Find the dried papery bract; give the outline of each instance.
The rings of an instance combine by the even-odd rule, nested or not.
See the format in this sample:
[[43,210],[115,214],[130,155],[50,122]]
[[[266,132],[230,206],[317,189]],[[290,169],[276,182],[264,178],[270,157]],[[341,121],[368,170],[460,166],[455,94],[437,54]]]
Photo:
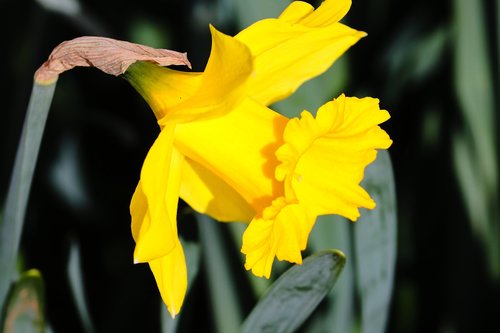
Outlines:
[[158,49],[138,44],[103,37],[86,36],[80,37],[61,43],[53,50],[48,59],[35,73],[35,81],[40,84],[49,84],[57,80],[59,74],[78,66],[85,67],[95,67],[108,74],[118,76],[124,73],[130,65],[138,61],[148,61],[162,66],[177,65],[185,65],[191,68],[190,64],[185,53],[181,53],[165,49]]

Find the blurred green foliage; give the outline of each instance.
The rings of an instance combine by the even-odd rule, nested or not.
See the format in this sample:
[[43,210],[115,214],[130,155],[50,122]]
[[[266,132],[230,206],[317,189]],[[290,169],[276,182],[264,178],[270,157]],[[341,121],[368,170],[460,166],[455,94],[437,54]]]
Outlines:
[[500,219],[498,188],[498,152],[496,148],[497,142],[496,133],[498,129],[499,120],[495,114],[495,100],[493,80],[493,69],[490,49],[494,46],[488,43],[487,26],[484,25],[486,8],[476,1],[454,0],[454,17],[455,33],[454,37],[455,83],[456,94],[465,124],[463,129],[456,130],[453,137],[454,162],[466,207],[473,230],[483,243],[489,266],[490,272],[496,279],[500,278]]
[[39,271],[33,269],[22,274],[16,284],[12,288],[7,301],[5,309],[7,314],[4,319],[1,328],[2,332],[9,333],[41,333],[45,332],[44,308],[44,287],[42,278]]
[[[368,32],[327,74],[303,87],[296,101],[277,106],[295,114],[306,108],[316,108],[311,93],[332,99],[342,90],[348,95],[377,97],[392,116],[385,128],[395,141],[390,150],[395,172],[398,222],[397,270],[387,332],[483,332],[500,330],[496,317],[500,304],[500,225],[498,209],[500,61],[500,2],[493,0],[462,0],[405,2],[393,0],[353,0],[353,5],[345,20],[350,26]],[[131,265],[133,242],[130,235],[128,206],[143,159],[157,132],[154,117],[140,97],[125,83],[92,70],[75,70],[60,79],[48,122],[36,172],[21,245],[25,266],[38,268],[43,274],[46,292],[46,314],[54,332],[83,332],[88,330],[68,275],[68,265],[74,265],[74,243],[76,239],[85,301],[96,332],[159,332],[162,327],[158,291],[146,265]],[[16,1],[0,0],[0,11],[7,14],[0,22],[5,40],[0,56],[4,79],[0,95],[4,103],[0,147],[0,183],[2,203],[5,195],[35,70],[59,42],[83,35],[96,34],[189,52],[195,70],[202,70],[209,51],[210,43],[207,25],[212,23],[225,33],[234,33],[260,14],[240,7],[247,1],[211,0],[125,2],[121,1],[53,1],[57,6],[42,6],[43,1]],[[346,302],[345,290],[351,290],[356,267],[349,261],[355,252],[346,240],[356,225],[344,227],[342,221],[328,223],[340,240],[331,239],[335,246],[346,253],[347,263],[334,291],[320,307],[317,315],[328,311],[328,302],[345,305],[330,327],[347,327],[358,305]],[[183,310],[191,316],[180,316],[179,330],[192,332],[196,326],[216,330],[215,316],[208,315],[214,295],[209,294],[210,272],[203,260]],[[225,241],[221,246],[224,253],[235,253],[227,258],[233,274],[242,314],[247,315],[256,302],[254,290],[259,290],[242,269],[231,229],[216,225]],[[186,206],[180,209],[180,232],[186,241],[199,241],[199,228]],[[287,1],[277,0],[273,4],[286,6]]]

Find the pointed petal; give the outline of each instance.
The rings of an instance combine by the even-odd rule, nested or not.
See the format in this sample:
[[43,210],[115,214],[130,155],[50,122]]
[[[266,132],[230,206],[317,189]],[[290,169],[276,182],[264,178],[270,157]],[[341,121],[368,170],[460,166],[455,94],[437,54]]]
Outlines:
[[[174,127],[169,127],[163,129],[147,155],[141,173],[141,186],[136,191],[131,204],[132,223],[136,241],[136,247],[134,253],[134,262],[146,262],[164,256],[174,248],[177,238],[176,216],[179,193],[180,173],[183,156],[173,149],[173,139]],[[142,223],[140,221],[140,216],[144,216]],[[147,211],[144,213],[147,201]]]
[[291,24],[296,24],[294,23],[300,22],[300,20],[314,12],[315,8],[310,4],[306,2],[302,1],[292,1],[279,16],[279,19],[287,22]]
[[337,22],[350,8],[350,1],[342,0],[327,0],[314,12],[309,5],[299,2],[293,2],[278,19],[266,19],[257,22],[239,33],[235,38],[246,44],[250,49],[254,58],[254,70],[248,84],[248,91],[250,96],[263,104],[268,105],[289,96],[304,82],[326,71],[337,58],[366,34],[350,28]]
[[183,303],[187,287],[187,269],[183,250],[181,244],[177,240],[176,247],[166,255],[158,259],[148,262],[152,271],[159,289],[162,299],[167,306],[172,317],[175,317],[179,312]]
[[131,222],[131,229],[133,238],[136,243],[139,237],[140,231],[145,219],[149,220],[145,222],[148,224],[150,223],[149,219],[149,215],[147,199],[142,189],[142,185],[140,181],[139,181],[135,191],[132,198],[130,206]]
[[[334,24],[338,22],[346,15],[350,8],[352,3],[351,0],[327,0],[323,1],[319,7],[308,15],[300,18],[294,21],[288,20],[292,23],[296,23],[301,24],[308,27],[325,27]],[[292,6],[289,6],[280,17],[281,20],[290,16],[289,12],[292,12]],[[299,9],[298,12],[304,11],[303,9]]]
[[160,123],[161,124],[172,121],[181,122],[190,122],[190,121],[216,117],[229,112],[243,100],[245,96],[247,79],[252,71],[252,60],[250,52],[246,46],[237,40],[218,31],[212,26],[209,27],[212,34],[212,48],[210,57],[202,77],[202,81],[196,94],[190,98],[179,104],[167,113]]
[[252,59],[249,49],[242,43],[237,40],[218,31],[211,25],[212,41],[212,50],[204,73],[186,73],[164,68],[148,63],[140,62],[133,65],[125,72],[125,77],[147,102],[153,110],[161,126],[173,122],[187,122],[214,117],[225,114],[242,101],[245,96],[247,80],[252,71]]
[[219,221],[249,221],[254,217],[255,213],[251,206],[231,187],[223,180],[215,175],[206,168],[190,159],[186,159],[183,166],[180,195],[193,209],[199,212],[207,214]]

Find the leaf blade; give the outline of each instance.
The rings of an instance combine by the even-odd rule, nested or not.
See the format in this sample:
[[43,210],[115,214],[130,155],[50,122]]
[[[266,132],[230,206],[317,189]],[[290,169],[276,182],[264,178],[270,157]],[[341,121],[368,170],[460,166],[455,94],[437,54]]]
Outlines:
[[[355,322],[355,289],[353,260],[347,260],[344,266],[343,271],[336,284],[336,288],[332,289],[326,297],[327,304],[314,314],[312,320],[308,322],[306,332],[351,332]],[[353,258],[353,244],[351,235],[352,231],[350,223],[346,218],[336,215],[327,215],[319,217],[309,239],[309,247],[316,252],[324,249],[333,248],[339,249],[345,254],[347,258]]]
[[242,319],[240,304],[238,299],[236,286],[231,276],[230,264],[228,256],[224,251],[223,245],[224,242],[220,227],[216,221],[205,215],[197,214],[198,224],[204,263],[206,270],[213,312],[215,318],[216,332],[227,333],[237,332]]
[[360,218],[354,226],[354,242],[356,279],[357,289],[360,294],[362,326],[362,333],[384,333],[387,322],[392,293],[396,260],[397,242],[396,217],[396,202],[394,180],[390,158],[388,152],[380,151],[375,162],[367,167],[362,185],[374,199],[377,203],[377,207],[370,211],[363,211]]
[[2,268],[0,272],[0,306],[3,305],[11,283],[15,277],[16,271],[16,261],[31,185],[40,146],[50,106],[56,85],[56,81],[51,84],[45,85],[34,83],[26,115],[13,169],[13,173],[10,182],[5,204],[3,220],[0,226],[0,266]]
[[44,311],[44,292],[43,281],[39,271],[33,269],[23,273],[14,286],[7,301],[5,321],[4,320],[2,331],[10,333],[30,333],[34,332],[43,333],[45,328]]
[[334,285],[345,264],[345,256],[339,250],[327,250],[306,258],[301,265],[295,265],[277,279],[264,295],[245,321],[242,327],[242,333],[257,332],[277,332],[282,333],[295,331],[307,318]]

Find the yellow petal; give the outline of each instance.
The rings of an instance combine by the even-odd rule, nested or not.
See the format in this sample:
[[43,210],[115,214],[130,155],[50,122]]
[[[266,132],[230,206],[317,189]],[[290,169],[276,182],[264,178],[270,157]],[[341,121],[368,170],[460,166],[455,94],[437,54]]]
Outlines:
[[252,59],[249,49],[242,43],[233,38],[218,31],[211,26],[210,30],[212,34],[212,47],[210,57],[203,73],[185,73],[160,67],[147,63],[138,63],[130,67],[127,71],[125,77],[144,98],[153,110],[161,126],[174,122],[186,122],[219,116],[231,111],[233,107],[241,102],[245,96],[247,79],[252,71]]
[[184,200],[196,211],[207,214],[219,221],[225,221],[229,222],[236,221],[250,221],[255,214],[251,206],[236,191],[220,178],[216,176],[206,168],[190,159],[185,159],[182,169],[182,176],[180,192],[180,197]]
[[282,143],[282,135],[287,118],[249,99],[247,99],[231,112],[222,117],[177,125],[175,135],[175,145],[185,156],[201,165],[239,193],[244,200],[256,211],[260,211],[269,205],[273,198],[282,195],[282,184],[278,184],[274,176],[274,170],[278,163],[274,152]]
[[166,68],[147,62],[137,62],[131,65],[124,75],[124,76],[134,88],[147,102],[153,111],[158,121],[167,115],[165,114],[170,110],[179,104],[193,96],[199,88],[202,80],[202,73],[183,72]]
[[287,22],[291,24],[294,24],[300,21],[300,20],[314,12],[315,8],[310,4],[306,2],[300,1],[292,1],[279,16],[279,19]]
[[277,150],[276,155],[282,163],[276,170],[277,180],[284,180],[286,197],[296,199],[319,215],[326,214],[339,214],[355,221],[359,215],[358,207],[374,208],[375,204],[365,190],[359,186],[364,174],[364,168],[376,158],[376,149],[387,149],[392,143],[386,132],[377,125],[390,118],[387,111],[379,109],[378,100],[371,98],[347,98],[343,96],[322,106],[318,111],[316,118],[306,111],[302,113],[300,119],[296,118],[290,120],[284,132],[284,145]]
[[248,82],[248,92],[249,96],[266,105],[288,97],[304,82],[326,71],[339,56],[366,34],[350,28],[337,22],[350,7],[350,1],[327,0],[319,8],[314,11],[306,4],[299,2],[293,2],[278,19],[266,19],[257,22],[239,33],[235,38],[246,44],[250,49],[254,58],[254,70]]
[[176,217],[179,192],[182,157],[173,147],[173,140],[174,126],[163,129],[148,153],[141,171],[141,181],[131,202],[132,227],[136,243],[134,258],[134,262],[146,262],[164,256],[173,249],[177,241]]
[[[322,2],[320,6],[313,12],[306,16],[304,16],[294,22],[305,26],[312,27],[325,27],[336,23],[340,20],[346,15],[349,10],[351,6],[351,0],[327,0]],[[286,11],[279,18],[283,18],[289,15]]]
[[130,206],[131,222],[131,229],[133,238],[136,243],[138,239],[143,222],[147,219],[146,224],[150,225],[150,219],[149,215],[147,199],[142,189],[142,185],[140,181],[139,181],[135,191],[132,198]]
[[246,88],[246,81],[252,71],[252,60],[250,52],[244,44],[229,36],[217,31],[214,27],[210,26],[212,37],[212,48],[210,57],[202,77],[202,81],[196,94],[190,98],[179,104],[167,113],[160,123],[161,124],[171,121],[182,122],[186,122],[219,116],[229,112],[245,98]]
[[177,241],[176,245],[173,250],[163,257],[150,261],[149,264],[154,276],[160,292],[162,299],[167,306],[172,318],[176,316],[179,312],[183,303],[187,287],[187,271],[184,254],[181,244]]
[[303,205],[288,202],[282,197],[273,201],[271,206],[265,209],[261,217],[257,217],[250,223],[243,236],[243,243],[241,251],[246,255],[245,269],[252,270],[253,275],[260,276],[270,277],[274,257],[294,263],[302,263],[301,251],[306,248],[308,238],[314,223],[316,217],[306,210]]

